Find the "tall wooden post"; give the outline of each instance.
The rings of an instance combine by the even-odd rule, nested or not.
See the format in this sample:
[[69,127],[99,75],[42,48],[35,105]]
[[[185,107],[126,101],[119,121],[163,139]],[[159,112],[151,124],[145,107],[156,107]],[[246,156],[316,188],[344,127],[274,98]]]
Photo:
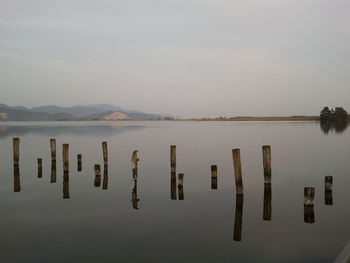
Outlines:
[[171,145],[170,148],[170,158],[171,170],[172,175],[173,173],[176,174],[176,145]]
[[333,177],[331,176],[326,176],[325,179],[325,204],[328,205],[333,205],[332,189],[333,183]]
[[242,177],[241,164],[240,149],[234,149],[232,150],[234,169],[235,178],[236,188],[236,194],[239,195],[243,195],[243,188]]
[[68,199],[70,198],[69,189],[69,144],[63,144],[62,147],[63,173],[63,197],[64,199]]
[[51,176],[50,181],[51,183],[55,183],[56,181],[56,148],[56,139],[52,138],[50,140],[51,159]]
[[131,159],[131,166],[133,178],[137,178],[138,176],[138,163],[139,159],[137,155],[138,150],[134,150],[136,151],[133,151]]
[[63,167],[64,171],[67,170],[69,170],[69,144],[63,144]]
[[105,141],[103,142],[102,143],[103,154],[104,166],[108,166],[108,153],[107,142]]
[[237,193],[236,198],[235,217],[234,227],[233,240],[236,241],[241,241],[242,239],[242,224],[243,218],[242,220],[243,214],[243,195],[240,194],[239,196]]
[[82,171],[82,154],[77,154],[77,170],[78,172]]
[[183,181],[184,183],[184,175],[183,173],[179,173],[178,176],[178,190],[179,200],[184,200]]
[[264,183],[271,183],[271,147],[268,145],[264,145],[262,148],[263,153],[263,157],[264,175]]
[[263,220],[269,221],[271,220],[272,208],[272,204],[271,204],[272,199],[271,188],[272,188],[270,183],[265,183],[264,186],[264,196],[263,213]]
[[314,203],[315,189],[312,187],[305,187],[304,190],[304,222],[309,223],[313,223],[315,222],[314,207]]
[[211,165],[211,189],[217,189],[217,165]]
[[20,177],[19,160],[20,150],[19,152],[20,143],[20,139],[18,138],[13,138],[13,161],[14,167],[14,192],[20,192],[21,190]]
[[42,178],[42,159],[40,158],[37,159],[38,167],[38,178]]
[[100,187],[101,183],[101,171],[100,166],[99,164],[95,164],[94,169],[95,173],[95,177],[94,186],[96,187]]
[[104,166],[103,178],[102,187],[103,190],[107,190],[108,188],[108,166]]

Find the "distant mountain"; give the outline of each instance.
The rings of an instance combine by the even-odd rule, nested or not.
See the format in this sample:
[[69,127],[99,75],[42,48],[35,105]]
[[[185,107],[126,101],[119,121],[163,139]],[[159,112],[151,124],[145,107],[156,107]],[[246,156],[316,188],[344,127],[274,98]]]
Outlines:
[[12,107],[5,104],[0,104],[0,120],[13,121],[30,121],[53,120],[100,120],[104,119],[109,120],[125,119],[138,120],[146,120],[163,119],[163,116],[158,114],[150,114],[133,110],[125,110],[120,107],[107,104],[85,105],[81,105],[70,107],[62,107],[54,105],[50,105],[30,108],[19,106],[14,106]]

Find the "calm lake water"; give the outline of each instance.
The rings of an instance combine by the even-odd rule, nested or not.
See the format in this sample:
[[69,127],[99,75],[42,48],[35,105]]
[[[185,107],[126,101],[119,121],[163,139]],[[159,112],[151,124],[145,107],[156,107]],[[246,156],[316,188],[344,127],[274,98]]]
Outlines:
[[[332,262],[350,239],[350,130],[325,134],[316,122],[78,122],[0,123],[0,262],[8,263],[21,262],[66,262],[251,262]],[[261,147],[266,144],[272,145],[272,178],[271,221],[263,220],[264,196],[264,179]],[[177,173],[184,173],[184,200],[171,200],[170,145],[177,145]],[[108,189],[94,186],[94,164],[100,164],[103,170],[102,141],[108,141],[109,161]],[[241,148],[244,195],[243,203],[237,203],[232,158],[232,148]],[[315,187],[314,223],[304,223],[304,187]],[[12,143],[12,137],[20,137],[20,192],[14,192],[14,177]],[[51,171],[50,138],[57,138],[57,183],[50,183]],[[62,143],[69,143],[69,180],[63,188]],[[333,175],[333,205],[325,205],[325,188],[324,181],[326,175]],[[138,150],[139,163],[137,189],[132,178],[130,158],[133,150]],[[210,168],[212,164],[218,165],[218,190],[211,190]],[[43,164],[42,178],[38,178],[37,158],[42,158]],[[82,172],[77,172],[77,154],[82,154]],[[240,241],[234,240],[234,231],[240,231]],[[63,199],[64,191],[69,191],[69,199]]]

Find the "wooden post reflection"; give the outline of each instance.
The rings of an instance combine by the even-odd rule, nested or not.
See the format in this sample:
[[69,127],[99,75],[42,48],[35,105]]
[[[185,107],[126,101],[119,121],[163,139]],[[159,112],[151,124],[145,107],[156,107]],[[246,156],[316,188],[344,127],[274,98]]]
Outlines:
[[62,150],[63,160],[63,199],[68,199],[70,198],[69,187],[69,144],[63,144]]
[[56,181],[56,139],[53,138],[51,139],[50,140],[51,159],[51,177],[50,181],[51,183],[55,183]]
[[105,141],[103,142],[102,143],[103,154],[104,166],[108,166],[108,155],[107,142]]
[[234,169],[235,178],[236,188],[236,194],[239,195],[243,195],[243,188],[242,177],[241,164],[240,149],[234,149],[232,150]]
[[262,148],[263,154],[263,158],[264,176],[264,183],[271,183],[271,148],[269,145],[264,145]]
[[179,200],[184,200],[183,181],[184,183],[184,174],[180,173],[178,175],[178,190]]
[[271,221],[272,208],[272,204],[271,204],[272,199],[271,188],[272,188],[270,183],[265,183],[264,186],[264,196],[263,213],[263,220]]
[[172,200],[176,200],[177,198],[176,187],[177,189],[176,182],[176,175],[175,173],[171,173],[171,198]]
[[42,178],[42,159],[40,158],[37,159],[38,167],[38,178]]
[[217,189],[217,165],[211,165],[211,189]]
[[21,190],[20,178],[19,161],[19,149],[20,139],[18,138],[13,138],[13,155],[14,173],[14,192],[20,192]]
[[235,241],[241,241],[242,237],[242,225],[243,207],[243,195],[236,195],[236,199],[235,216],[234,228],[233,239]]
[[139,209],[138,204],[138,203],[140,200],[137,195],[137,179],[135,178],[132,180],[134,181],[134,185],[132,191],[132,204],[134,209]]
[[82,154],[77,154],[77,170],[78,172],[82,171]]
[[325,179],[325,204],[328,205],[333,205],[332,188],[333,181],[333,177],[331,176],[326,176]]
[[101,183],[101,171],[100,166],[99,164],[95,164],[94,168],[95,174],[94,186],[96,187],[100,187]]
[[108,166],[104,166],[103,179],[102,188],[103,190],[107,190],[108,188]]
[[304,190],[304,222],[309,223],[313,223],[315,222],[314,207],[314,201],[315,189],[312,187],[305,187]]

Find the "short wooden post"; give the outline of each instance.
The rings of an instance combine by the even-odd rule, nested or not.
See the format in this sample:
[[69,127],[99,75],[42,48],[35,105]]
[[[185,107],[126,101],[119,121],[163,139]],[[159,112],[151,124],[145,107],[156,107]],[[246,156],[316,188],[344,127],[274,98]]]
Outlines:
[[325,204],[328,205],[333,205],[332,189],[333,183],[333,177],[331,176],[326,176],[325,179]]
[[176,174],[172,173],[171,174],[171,198],[172,200],[176,200],[177,199],[176,186]]
[[304,190],[304,222],[309,223],[313,223],[315,222],[314,207],[314,203],[315,189],[312,187],[305,187]]
[[133,151],[131,159],[131,166],[133,178],[137,178],[138,176],[138,163],[139,159],[137,155],[138,150],[134,150],[136,151]]
[[52,138],[50,140],[51,159],[51,160],[56,162],[56,139]]
[[211,189],[217,189],[217,165],[211,165]]
[[51,161],[51,176],[50,181],[51,183],[55,183],[56,181],[56,139],[52,138],[50,140]]
[[77,154],[77,170],[78,172],[82,171],[82,154]]
[[243,195],[243,188],[242,177],[241,164],[240,149],[234,149],[232,150],[234,169],[235,176],[236,190],[236,194],[239,195]]
[[170,148],[170,156],[171,172],[172,174],[176,174],[176,145],[171,145]]
[[242,224],[243,218],[242,220],[243,214],[243,195],[239,194],[241,195],[236,195],[236,199],[235,216],[234,228],[233,239],[235,241],[241,241],[242,239]]
[[20,192],[21,190],[20,177],[19,160],[20,150],[19,152],[20,143],[20,139],[18,138],[13,138],[13,155],[14,173],[14,192]]
[[264,176],[264,183],[271,183],[271,148],[269,145],[264,145],[262,148],[263,154],[263,158]]
[[95,177],[94,186],[96,187],[100,187],[101,183],[101,171],[100,166],[99,164],[95,164],[94,169],[95,173]]
[[137,210],[138,208],[139,210],[138,203],[140,200],[137,195],[137,179],[134,179],[134,185],[132,191],[132,201],[131,199],[133,207],[133,208]]
[[63,144],[63,167],[64,171],[69,170],[69,144]]
[[40,158],[37,159],[38,167],[38,178],[42,178],[42,159]]
[[107,190],[108,188],[108,166],[104,166],[103,179],[102,188],[103,190]]
[[263,213],[263,220],[270,221],[271,221],[272,208],[272,204],[271,204],[272,199],[271,188],[272,188],[270,183],[265,183],[264,186],[264,196]]
[[108,166],[108,153],[107,142],[105,141],[103,142],[102,143],[103,154],[104,166]]
[[179,173],[178,176],[178,190],[179,200],[184,200],[183,181],[184,183],[184,175],[183,173]]

